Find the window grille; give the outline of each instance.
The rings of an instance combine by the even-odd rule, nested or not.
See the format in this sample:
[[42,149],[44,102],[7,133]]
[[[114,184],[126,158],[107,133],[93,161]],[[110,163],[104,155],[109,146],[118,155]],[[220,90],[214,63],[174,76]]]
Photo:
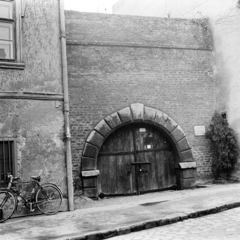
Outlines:
[[8,187],[7,186],[8,181],[7,176],[7,172],[10,171],[13,175],[15,174],[15,170],[14,151],[14,141],[12,140],[1,140],[0,143],[0,188]]

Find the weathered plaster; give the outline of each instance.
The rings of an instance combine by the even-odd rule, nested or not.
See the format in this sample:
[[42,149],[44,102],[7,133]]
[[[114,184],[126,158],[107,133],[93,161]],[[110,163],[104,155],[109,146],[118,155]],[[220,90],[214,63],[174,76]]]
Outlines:
[[62,113],[62,108],[55,108],[55,102],[38,101],[0,100],[0,107],[6,101],[12,106],[12,111],[8,112],[10,114],[1,123],[0,133],[2,138],[15,138],[17,142],[17,153],[18,173],[21,178],[26,181],[30,179],[30,176],[37,175],[41,175],[45,181],[55,182],[60,186],[64,193],[66,193],[66,174],[65,157],[63,139],[64,136],[63,131],[63,127],[64,123]]
[[[0,91],[26,91],[49,92],[62,93],[61,74],[61,60],[60,43],[59,36],[60,38],[59,23],[59,13],[58,0],[40,0],[36,1],[30,0],[23,0],[24,18],[22,18],[22,60],[25,64],[25,70],[20,70],[0,69]],[[17,46],[19,49],[20,45]]]
[[[63,94],[62,81],[61,56],[60,35],[59,0],[22,0],[23,14],[21,31],[22,43],[22,58],[21,62],[25,63],[24,70],[4,69],[0,68],[0,92],[20,92],[24,97],[24,92],[28,92],[28,100],[21,99],[15,100],[13,98],[5,99],[0,99],[0,138],[10,139],[16,139],[16,158],[18,167],[17,171],[22,180],[28,181],[32,175],[41,175],[44,182],[52,182],[58,184],[66,197],[66,170],[64,144],[64,129],[63,104],[50,99],[47,101],[31,100],[31,93],[53,93]],[[19,42],[16,48],[20,48]]]

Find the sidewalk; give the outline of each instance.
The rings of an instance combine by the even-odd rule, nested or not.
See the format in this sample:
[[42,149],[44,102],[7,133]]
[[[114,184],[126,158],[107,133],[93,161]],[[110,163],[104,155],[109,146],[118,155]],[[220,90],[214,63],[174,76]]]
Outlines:
[[170,191],[147,194],[139,196],[125,197],[99,200],[90,202],[85,205],[85,209],[81,209],[70,212],[64,212],[49,216],[42,215],[30,217],[11,219],[0,225],[0,232],[1,240],[25,240],[32,239],[36,240],[65,239],[90,239],[97,240],[141,230],[176,222],[189,218],[198,217],[208,214],[214,213],[240,206],[240,183],[236,184],[216,185],[209,185],[205,188],[199,188],[190,190],[176,191]]

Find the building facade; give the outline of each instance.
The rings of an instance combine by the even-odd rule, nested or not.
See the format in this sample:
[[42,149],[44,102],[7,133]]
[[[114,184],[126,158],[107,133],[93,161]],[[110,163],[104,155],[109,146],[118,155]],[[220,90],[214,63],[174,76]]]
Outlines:
[[207,23],[198,22],[190,20],[179,20],[164,18],[142,17],[85,13],[66,11],[67,49],[68,75],[71,99],[70,110],[73,162],[75,177],[82,176],[82,188],[87,196],[132,194],[158,190],[175,186],[181,188],[193,186],[196,181],[206,180],[211,174],[211,157],[208,143],[203,135],[198,136],[196,130],[208,125],[215,109],[215,101],[214,82],[212,64],[212,44],[209,32],[204,30]]
[[7,171],[10,171],[16,176],[20,177],[23,182],[30,181],[30,176],[41,176],[43,182],[51,182],[55,183],[62,189],[64,196],[64,204],[63,209],[66,209],[68,192],[67,185],[67,172],[66,170],[64,116],[63,112],[64,106],[63,101],[62,64],[60,36],[60,6],[58,0],[46,0],[30,1],[32,0],[12,1],[0,1],[0,71],[0,164],[1,180],[0,187],[6,187],[7,181],[6,177]]
[[92,198],[107,195],[112,196],[138,194],[172,188],[184,189],[211,178],[211,154],[209,143],[205,138],[204,133],[217,106],[216,99],[221,93],[217,91],[215,77],[216,68],[214,46],[208,20],[204,19],[180,19],[83,13],[65,10],[66,26],[66,37],[62,0],[41,0],[37,1],[25,0],[0,1],[0,30],[0,155],[1,187],[6,186],[6,172],[11,171],[24,181],[28,181],[32,175],[41,175],[45,182],[54,182],[62,189],[64,196],[63,210],[73,209],[73,187],[76,197],[83,194]]

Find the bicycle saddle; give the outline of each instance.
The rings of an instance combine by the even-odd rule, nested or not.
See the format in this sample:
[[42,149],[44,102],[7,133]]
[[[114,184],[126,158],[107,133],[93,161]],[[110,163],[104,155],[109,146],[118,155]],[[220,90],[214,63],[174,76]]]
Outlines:
[[31,176],[32,179],[39,182],[41,179],[41,177],[39,176]]

